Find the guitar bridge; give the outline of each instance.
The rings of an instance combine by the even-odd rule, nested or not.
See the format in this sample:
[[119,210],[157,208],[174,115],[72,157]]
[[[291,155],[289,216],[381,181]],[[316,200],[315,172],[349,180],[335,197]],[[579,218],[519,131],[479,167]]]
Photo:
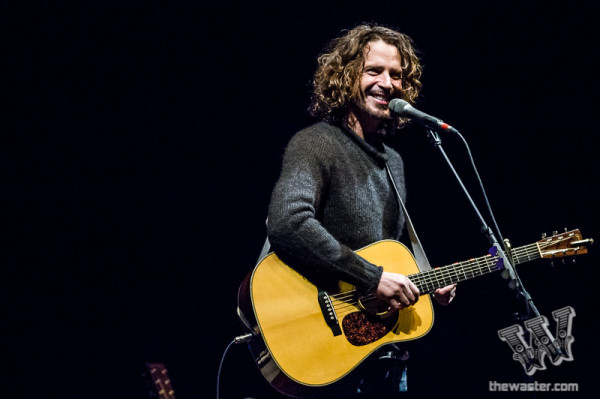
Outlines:
[[330,297],[325,291],[319,289],[318,294],[318,301],[323,315],[326,323],[330,328],[334,336],[342,335],[342,333],[337,316]]

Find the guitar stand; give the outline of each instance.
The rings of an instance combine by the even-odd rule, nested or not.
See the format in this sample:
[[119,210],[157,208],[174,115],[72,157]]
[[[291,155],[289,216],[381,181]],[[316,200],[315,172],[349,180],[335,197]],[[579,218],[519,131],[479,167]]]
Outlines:
[[[535,305],[531,296],[525,288],[515,268],[496,238],[492,229],[488,226],[461,179],[449,158],[442,147],[442,143],[438,133],[431,129],[427,129],[428,137],[433,145],[439,150],[461,187],[481,224],[480,232],[486,236],[492,246],[489,252],[492,256],[498,256],[498,267],[505,269],[502,273],[503,278],[509,279],[509,288],[516,290],[518,295],[524,300],[525,306],[525,315],[528,317],[533,312],[536,318],[541,315]],[[558,354],[562,353],[558,341],[554,338],[549,330],[545,329],[546,334],[556,349]],[[468,145],[460,133],[455,131],[465,143],[468,150]],[[520,314],[515,312],[515,317],[521,318]],[[504,241],[508,249],[510,244]]]

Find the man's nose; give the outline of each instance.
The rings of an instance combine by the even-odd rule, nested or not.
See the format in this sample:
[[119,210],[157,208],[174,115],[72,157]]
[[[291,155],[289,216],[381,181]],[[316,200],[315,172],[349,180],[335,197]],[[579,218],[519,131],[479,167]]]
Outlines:
[[385,73],[380,75],[379,85],[383,88],[390,89],[392,88],[392,80],[390,75]]

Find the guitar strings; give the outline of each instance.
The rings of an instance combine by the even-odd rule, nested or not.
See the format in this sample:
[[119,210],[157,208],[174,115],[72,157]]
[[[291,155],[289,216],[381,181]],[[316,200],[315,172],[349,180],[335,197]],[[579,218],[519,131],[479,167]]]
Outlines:
[[[481,275],[493,272],[499,268],[498,256],[487,255],[482,257],[456,263],[409,276],[412,281],[419,287],[422,292],[429,293],[440,287]],[[371,294],[358,298],[356,289],[329,296],[334,300],[333,306],[335,310],[340,312],[349,309],[355,309],[359,301],[366,303],[379,299],[375,295]],[[537,243],[528,245],[514,249],[511,254],[514,262],[518,264],[528,260],[536,259],[541,257],[541,250],[550,246],[554,246],[562,240],[555,240],[542,243]],[[435,287],[429,288],[430,284]],[[563,241],[569,238],[563,238]]]
[[[409,277],[413,280],[423,284],[428,284],[442,281],[447,285],[447,277],[458,277],[461,273],[467,278],[475,276],[474,271],[478,271],[489,272],[494,271],[497,265],[496,262],[489,262],[492,261],[497,261],[499,257],[492,257],[488,255],[484,257],[450,265],[445,266],[429,271],[412,275]],[[342,300],[351,298],[357,291],[353,290],[331,296],[337,299]],[[522,257],[522,252],[527,253],[529,257],[532,252],[530,247],[515,252],[520,252],[520,254],[515,257]],[[482,264],[484,265],[485,269],[482,269]],[[471,276],[467,276],[466,274],[471,274]],[[442,278],[438,278],[438,276],[442,276]],[[465,279],[461,279],[458,281],[462,281]]]
[[[462,277],[458,278],[462,271],[466,279],[477,276],[477,273],[467,277],[467,273],[471,273],[474,271],[483,272],[479,275],[497,270],[498,261],[498,257],[492,257],[489,255],[484,257],[450,265],[435,269],[435,273],[427,272],[411,276],[411,279],[424,284],[429,285],[433,283],[440,283],[438,276],[442,275],[442,279],[443,284],[448,284],[447,277],[457,277],[459,282],[464,280]],[[564,238],[550,241],[543,243],[537,243],[518,248],[512,251],[512,258],[516,264],[542,257],[542,250],[548,247],[557,245],[562,241],[570,240],[570,236]],[[563,248],[559,250],[566,253],[569,249]],[[481,262],[485,263],[485,268],[481,268]],[[494,261],[492,264],[489,263],[490,259]]]
[[[444,284],[448,283],[445,277],[458,277],[461,272],[465,275],[465,280],[476,275],[467,276],[467,273],[471,273],[474,271],[484,272],[479,275],[491,272],[497,269],[498,257],[491,257],[489,254],[488,256],[434,269],[434,273],[428,271],[417,275],[410,276],[412,280],[429,285],[433,283],[440,283],[438,276],[441,275]],[[563,241],[570,240],[570,236],[561,239],[540,243],[532,244],[512,250],[512,257],[514,262],[518,263],[542,257],[541,251],[547,247],[554,246]],[[481,268],[481,262],[485,263],[485,268]],[[562,251],[565,252],[569,249],[563,248]],[[489,260],[495,261],[491,265]],[[464,280],[461,276],[458,281]]]
[[[429,285],[435,282],[438,287],[444,286],[456,280],[461,281],[470,277],[466,274],[471,274],[470,278],[476,276],[475,271],[480,272],[480,275],[491,272],[497,269],[497,263],[488,261],[499,259],[496,257],[487,256],[482,259],[479,259],[463,262],[459,264],[450,265],[430,271],[410,276],[417,286],[421,286],[426,285],[426,290],[421,289],[425,293],[429,293],[435,289],[429,289]],[[341,304],[334,304],[334,308],[337,312],[341,312],[350,308],[355,309],[359,301],[354,299],[357,293],[356,289],[332,296],[333,298],[341,302]],[[365,304],[379,299],[372,294],[359,298]],[[462,266],[460,270],[455,270],[457,266]],[[463,273],[464,278],[458,277]],[[442,278],[438,278],[437,275],[442,275]],[[447,280],[452,277],[455,279]],[[483,262],[484,268],[481,267]],[[346,301],[351,299],[353,301]]]
[[[438,287],[448,285],[453,282],[459,282],[476,276],[481,275],[495,271],[498,267],[498,256],[487,255],[482,257],[441,267],[436,269],[425,272],[412,275],[409,277],[418,285],[423,285],[427,286],[426,293],[433,291],[435,288],[429,290],[429,285],[436,283]],[[338,294],[330,295],[337,303],[333,304],[335,309],[342,311],[348,308],[355,308],[358,303],[357,290],[351,290]],[[512,254],[513,260],[517,263],[523,262],[523,258],[527,257],[527,260],[534,259],[540,256],[538,247],[534,244],[514,249]],[[372,294],[359,298],[363,302],[368,302],[379,299]],[[540,247],[546,247],[554,245],[556,243],[551,241],[546,243],[541,243]]]

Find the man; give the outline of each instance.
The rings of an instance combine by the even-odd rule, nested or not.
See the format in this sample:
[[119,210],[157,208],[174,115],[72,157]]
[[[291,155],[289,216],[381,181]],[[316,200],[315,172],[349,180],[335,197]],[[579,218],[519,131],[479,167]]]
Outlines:
[[[360,25],[334,40],[318,60],[318,67],[313,80],[313,96],[310,111],[320,122],[297,133],[287,146],[281,174],[273,192],[269,209],[268,234],[272,248],[281,259],[317,285],[327,287],[338,281],[350,282],[363,294],[373,293],[395,310],[413,305],[419,299],[419,291],[407,276],[387,272],[357,255],[354,251],[382,239],[400,240],[405,221],[397,196],[405,197],[403,163],[400,155],[383,142],[384,136],[400,129],[404,122],[390,113],[388,106],[391,99],[398,98],[414,103],[421,88],[421,67],[410,38],[396,31],[377,25]],[[435,291],[435,299],[446,306],[455,296],[455,286],[449,286]],[[388,166],[393,176],[396,189],[387,172]]]

